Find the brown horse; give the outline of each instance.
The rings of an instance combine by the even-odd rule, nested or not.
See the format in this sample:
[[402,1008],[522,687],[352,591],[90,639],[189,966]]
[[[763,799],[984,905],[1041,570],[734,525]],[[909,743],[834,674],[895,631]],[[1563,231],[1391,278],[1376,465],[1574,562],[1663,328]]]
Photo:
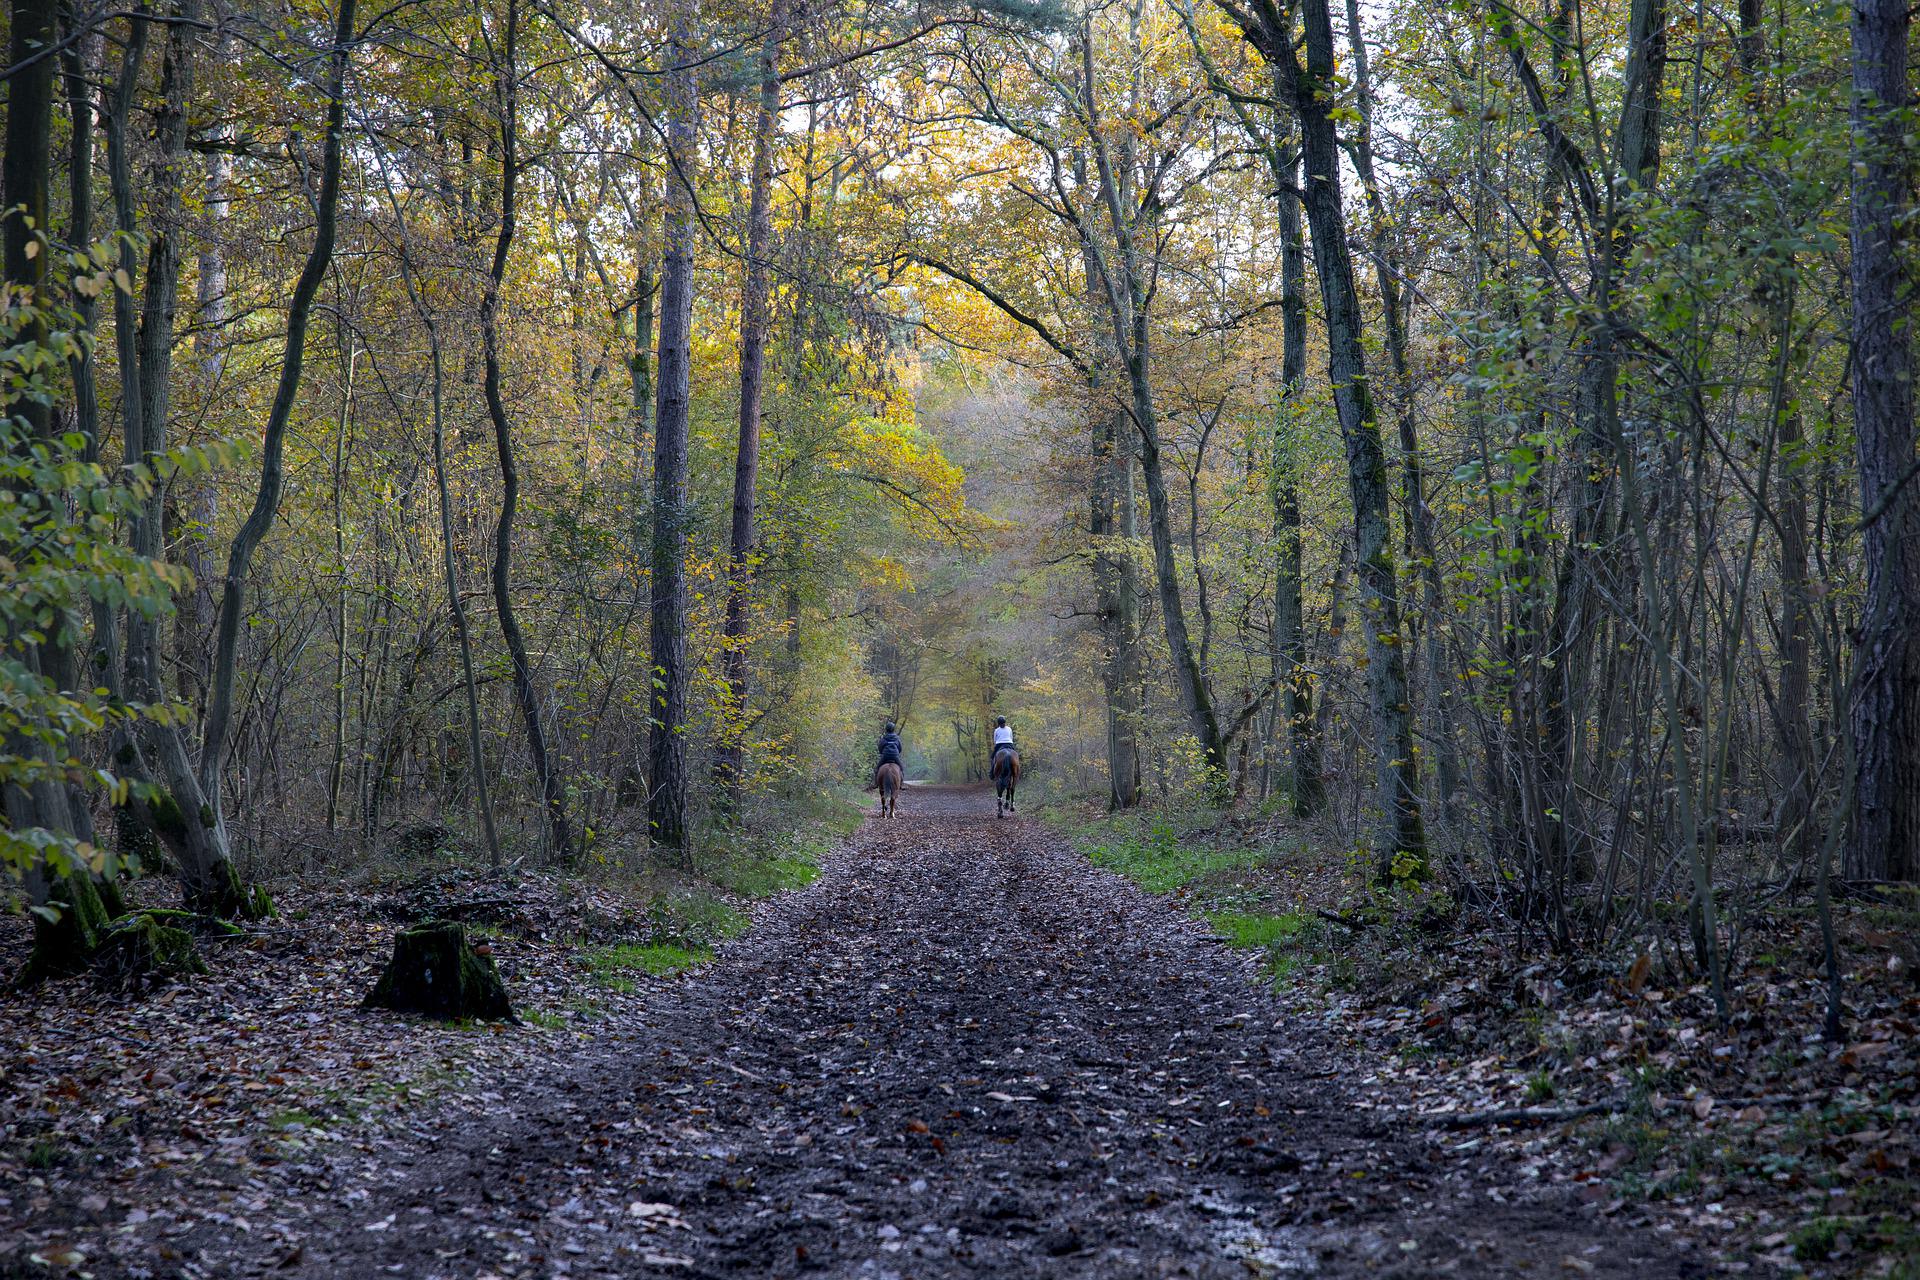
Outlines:
[[880,816],[885,817],[895,816],[898,791],[902,784],[902,770],[899,764],[890,761],[877,766],[875,781],[880,794]]
[[991,776],[995,785],[996,799],[996,816],[1000,818],[1014,811],[1015,794],[1020,774],[1020,762],[1017,750],[1011,748],[995,753],[992,763]]

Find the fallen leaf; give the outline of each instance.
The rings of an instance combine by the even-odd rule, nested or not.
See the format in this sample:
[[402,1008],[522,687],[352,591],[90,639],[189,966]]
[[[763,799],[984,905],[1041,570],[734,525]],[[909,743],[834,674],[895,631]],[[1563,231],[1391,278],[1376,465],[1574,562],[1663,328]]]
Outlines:
[[1628,990],[1636,994],[1644,987],[1651,973],[1652,963],[1650,955],[1643,951],[1632,962],[1627,977]]

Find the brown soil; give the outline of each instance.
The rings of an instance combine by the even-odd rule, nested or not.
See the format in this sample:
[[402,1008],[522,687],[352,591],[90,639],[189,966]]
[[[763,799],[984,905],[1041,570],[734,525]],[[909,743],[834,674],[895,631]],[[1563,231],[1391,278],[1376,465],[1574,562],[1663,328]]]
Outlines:
[[176,1243],[199,1275],[482,1277],[486,1276],[1211,1277],[1266,1275],[1683,1277],[1711,1273],[1709,1261],[1552,1189],[1520,1186],[1508,1167],[1446,1155],[1421,1134],[1393,1130],[1349,1105],[1351,1073],[1256,983],[1246,962],[1172,907],[1091,866],[1027,819],[996,820],[986,789],[909,787],[895,821],[871,821],[810,888],[769,902],[751,931],[704,971],[659,986],[625,1036],[603,1038],[555,1078],[499,1080],[478,1109],[467,1099],[357,1148],[337,1143],[326,1158],[250,1173],[287,1229],[278,1241],[207,1222]]

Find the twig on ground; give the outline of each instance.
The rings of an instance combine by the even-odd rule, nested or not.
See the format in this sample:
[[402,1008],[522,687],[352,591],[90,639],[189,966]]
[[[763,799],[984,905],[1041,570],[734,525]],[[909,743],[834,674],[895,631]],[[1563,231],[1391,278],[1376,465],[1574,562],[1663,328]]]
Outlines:
[[1369,922],[1362,920],[1357,920],[1324,908],[1316,908],[1316,913],[1319,917],[1342,926],[1357,933],[1369,927]]
[[1575,1106],[1555,1107],[1521,1107],[1479,1112],[1465,1112],[1430,1114],[1421,1117],[1430,1125],[1437,1128],[1456,1129],[1487,1127],[1506,1125],[1558,1123],[1617,1109],[1622,1105],[1622,1099],[1610,1098],[1602,1101]]

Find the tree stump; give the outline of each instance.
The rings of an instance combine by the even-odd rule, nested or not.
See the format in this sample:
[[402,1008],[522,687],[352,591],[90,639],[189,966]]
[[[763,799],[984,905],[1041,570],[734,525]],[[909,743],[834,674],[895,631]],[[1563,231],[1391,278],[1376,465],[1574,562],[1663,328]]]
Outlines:
[[136,913],[113,920],[102,933],[100,943],[92,958],[96,981],[104,988],[131,991],[155,988],[178,976],[208,973],[208,968],[197,948],[193,935],[181,926],[191,920],[191,913],[155,910]]
[[435,920],[403,929],[396,934],[394,956],[374,988],[363,1001],[362,1008],[381,1007],[422,1014],[442,1020],[473,1019],[514,1019],[508,994],[489,957],[477,953],[468,942],[464,925],[453,921]]

